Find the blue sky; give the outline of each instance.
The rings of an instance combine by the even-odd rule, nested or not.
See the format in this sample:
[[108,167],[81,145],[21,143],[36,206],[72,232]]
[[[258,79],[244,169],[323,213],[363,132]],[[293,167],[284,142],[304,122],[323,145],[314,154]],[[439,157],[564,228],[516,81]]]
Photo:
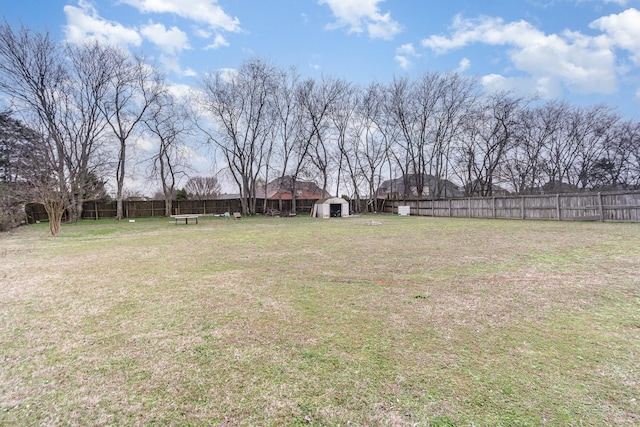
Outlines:
[[621,113],[636,119],[640,100],[640,0],[449,0],[445,2],[430,0],[59,0],[25,0],[2,5],[2,13],[8,22],[51,32],[55,37],[75,42],[96,38],[134,50],[141,50],[158,63],[176,85],[193,85],[199,75],[208,70],[237,67],[245,58],[260,57],[283,67],[295,66],[305,76],[331,75],[364,85],[375,80],[385,82],[396,76],[416,76],[424,72],[456,70],[477,77],[489,89],[509,89],[524,95],[534,93],[548,99],[562,98],[579,105],[603,102],[617,107]]

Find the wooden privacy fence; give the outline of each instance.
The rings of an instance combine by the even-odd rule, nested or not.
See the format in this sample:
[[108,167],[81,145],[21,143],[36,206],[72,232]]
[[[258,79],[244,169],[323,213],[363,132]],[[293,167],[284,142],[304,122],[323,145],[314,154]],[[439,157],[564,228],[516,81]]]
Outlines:
[[[192,214],[209,215],[238,212],[242,211],[240,199],[216,199],[214,200],[178,200],[172,202],[172,214]],[[165,216],[165,202],[161,200],[151,200],[147,201],[123,201],[123,212],[124,218],[140,218],[161,217]],[[116,218],[116,202],[86,201],[83,205],[82,219]],[[30,204],[25,207],[29,223],[48,220],[47,214],[43,206],[39,204]],[[297,200],[296,205],[296,213],[309,213],[313,207],[315,200]],[[267,200],[267,209],[274,209],[279,210],[279,200]],[[282,210],[290,213],[292,204],[291,200],[282,200]],[[258,199],[256,206],[257,213],[263,214],[264,199]]]
[[[640,190],[627,192],[583,193],[523,196],[499,196],[484,198],[476,197],[432,200],[422,199],[407,199],[385,200],[383,205],[376,211],[396,214],[398,206],[409,206],[412,215],[440,217],[562,220],[589,220],[627,222],[640,222]],[[210,215],[237,212],[241,211],[240,199],[219,199],[217,200],[185,200],[173,201],[173,214],[193,214]],[[165,201],[154,200],[150,201],[124,201],[124,218],[164,217],[165,212]],[[116,214],[116,202],[87,201],[83,205],[82,219],[114,218]],[[38,204],[31,204],[26,207],[29,222],[44,221],[48,219],[43,206]],[[313,207],[315,200],[297,200],[296,213],[309,213]],[[267,200],[267,209],[280,209],[278,200]],[[291,212],[291,200],[283,200],[282,211]],[[263,199],[258,199],[256,207],[259,214],[263,213]]]
[[629,222],[640,222],[640,191],[628,192],[584,193],[520,196],[500,196],[484,198],[474,197],[436,200],[414,199],[402,199],[386,201],[384,211],[388,213],[397,213],[397,206],[409,206],[411,215],[440,217],[471,218],[531,219],[546,220],[587,220]]

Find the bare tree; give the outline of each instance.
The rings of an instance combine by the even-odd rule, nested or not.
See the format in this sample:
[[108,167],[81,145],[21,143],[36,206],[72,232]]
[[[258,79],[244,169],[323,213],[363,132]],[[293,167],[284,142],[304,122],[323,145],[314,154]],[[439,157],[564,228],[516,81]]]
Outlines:
[[384,106],[385,90],[378,84],[370,84],[363,92],[357,105],[357,111],[352,122],[351,136],[351,155],[345,155],[346,160],[355,192],[356,202],[356,209],[359,209],[360,192],[358,188],[360,179],[366,183],[365,190],[369,200],[368,206],[375,210],[376,191],[381,182],[382,170],[387,157],[391,141],[388,137],[389,126],[385,126]]
[[27,194],[29,195],[30,200],[43,205],[47,213],[50,231],[53,236],[60,234],[62,218],[65,211],[69,206],[69,199],[66,191],[61,191],[61,188],[66,188],[66,184],[59,181],[60,175],[56,173],[57,158],[56,154],[50,149],[54,144],[38,142],[29,150],[25,158],[25,162],[29,171],[28,186]]
[[434,109],[428,131],[431,141],[431,148],[429,168],[429,173],[434,177],[432,197],[451,196],[441,184],[443,180],[449,178],[449,162],[452,149],[456,139],[460,136],[467,116],[474,106],[478,98],[476,81],[456,73],[441,74],[434,84],[438,87]]
[[628,164],[628,170],[625,181],[627,186],[634,189],[640,189],[640,122],[629,121],[621,126],[622,131],[626,128],[630,131],[624,135],[628,137],[628,142],[624,142],[624,148],[629,151]]
[[[272,165],[279,173],[277,182],[282,186],[284,182],[290,166],[290,162],[293,157],[293,151],[297,144],[301,139],[301,129],[300,110],[297,103],[296,91],[299,77],[297,71],[293,69],[279,71],[276,76],[276,94],[274,98],[274,112],[275,116],[274,131],[274,139],[278,142],[274,146],[274,153],[275,160]],[[279,206],[279,210],[283,211],[282,192],[283,188],[278,188]],[[265,192],[264,197],[266,199],[267,183],[263,187]]]
[[109,68],[111,72],[107,92],[100,105],[100,109],[119,144],[116,164],[117,208],[116,216],[119,221],[123,216],[123,192],[126,175],[127,147],[149,108],[161,94],[164,89],[162,82],[162,77],[155,68],[147,64],[142,56],[133,57],[116,47],[109,47],[107,57],[110,64]]
[[473,114],[469,115],[469,120],[466,125],[465,134],[462,138],[463,143],[459,150],[459,165],[463,167],[460,175],[463,179],[466,195],[491,196],[499,180],[497,175],[513,140],[517,122],[517,116],[522,100],[518,98],[513,98],[507,93],[493,93],[486,97]]
[[617,190],[621,188],[632,188],[637,185],[639,177],[637,166],[637,159],[633,156],[638,154],[638,147],[640,143],[640,124],[629,120],[621,121],[607,129],[605,138],[602,142],[602,149],[600,157],[591,167],[589,171],[588,184],[590,189],[607,190]]
[[311,141],[309,159],[321,174],[323,183],[322,190],[323,194],[327,193],[329,173],[331,166],[331,155],[330,138],[331,126],[330,117],[342,102],[342,98],[349,94],[350,86],[346,81],[338,79],[324,78],[318,83],[310,79],[301,86],[300,100],[303,111],[303,127],[307,140]]
[[276,71],[274,67],[260,60],[252,59],[242,64],[235,74],[231,77],[218,72],[206,76],[199,83],[204,94],[203,107],[210,115],[211,123],[207,129],[202,122],[198,125],[223,154],[240,192],[243,214],[255,214],[256,194],[256,181],[260,175],[271,149],[275,117],[273,105],[273,97],[276,92]]
[[95,43],[67,47],[66,52],[70,62],[69,71],[70,75],[61,98],[63,118],[61,126],[66,141],[65,148],[65,160],[70,182],[70,198],[69,217],[73,222],[81,219],[83,203],[88,195],[87,190],[95,178],[103,174],[107,158],[105,128],[107,124],[99,107],[104,101],[112,71],[111,50]]
[[550,147],[554,145],[554,141],[562,136],[563,116],[566,106],[565,104],[552,101],[539,106],[523,108],[519,111],[514,138],[514,143],[508,153],[502,169],[512,188],[518,194],[529,194],[540,191],[545,182],[545,153],[549,152]]
[[431,73],[422,75],[415,83],[406,78],[400,79],[394,79],[388,88],[387,102],[385,104],[387,114],[391,125],[396,128],[399,136],[398,144],[390,152],[401,170],[404,180],[405,194],[414,193],[418,195],[424,194],[427,184],[425,180],[430,164],[432,140],[430,134],[433,117],[441,95],[442,87],[439,75]]
[[39,131],[44,135],[41,141],[42,146],[32,154],[41,153],[39,162],[34,161],[33,166],[38,168],[38,180],[34,181],[40,191],[32,193],[33,197],[47,206],[52,235],[59,233],[62,214],[58,208],[62,205],[62,213],[68,205],[69,197],[69,176],[65,161],[65,139],[61,124],[62,120],[60,106],[63,105],[60,98],[64,90],[64,83],[68,77],[59,45],[52,40],[49,34],[34,32],[25,27],[16,32],[6,23],[0,25],[0,90],[8,96],[18,112],[33,119]]
[[359,99],[359,91],[355,86],[349,85],[345,85],[344,92],[336,101],[334,106],[330,111],[330,118],[333,131],[331,135],[335,143],[335,152],[332,160],[336,162],[336,185],[335,196],[340,195],[341,181],[345,164],[346,162],[347,171],[352,171],[350,153],[348,147],[348,142],[351,135],[351,127],[357,111]]
[[569,132],[568,136],[571,145],[577,146],[577,158],[571,173],[570,183],[575,185],[581,189],[587,189],[589,185],[590,172],[596,163],[602,156],[605,142],[609,135],[610,131],[620,119],[620,116],[615,113],[610,107],[603,105],[596,105],[588,108],[574,108],[569,118]]
[[55,165],[58,175],[57,181],[61,187],[59,191],[70,199],[67,205],[69,221],[81,219],[83,202],[86,196],[85,191],[101,172],[100,166],[104,165],[103,132],[106,124],[98,107],[105,93],[111,72],[105,59],[107,51],[96,43],[78,46],[68,46],[65,50],[48,36],[22,27],[19,32],[14,32],[6,24],[2,29],[2,55],[5,60],[2,67],[4,77],[2,90],[12,98],[15,106],[22,115],[37,120],[41,129],[48,134],[42,141],[56,145],[50,154],[55,154]]
[[279,209],[283,210],[282,197],[285,184],[292,193],[292,211],[296,212],[296,197],[295,184],[298,178],[303,172],[309,156],[309,147],[313,138],[304,132],[304,111],[302,107],[302,97],[300,93],[305,82],[299,82],[299,77],[295,69],[291,69],[278,74],[277,94],[274,105],[276,117],[275,137],[278,142],[274,150],[277,160],[276,166],[281,172],[278,182],[281,187],[278,192],[279,196]]
[[208,200],[215,199],[220,193],[221,186],[218,180],[215,176],[209,176],[207,177],[199,176],[189,178],[184,188],[190,199],[201,200]]
[[186,138],[192,135],[187,109],[177,98],[166,91],[157,97],[150,107],[144,121],[149,132],[157,139],[158,147],[157,151],[152,158],[152,173],[160,179],[165,203],[165,216],[169,217],[172,213],[172,201],[175,191],[177,180],[186,174],[188,167],[188,162],[185,156],[187,149]]

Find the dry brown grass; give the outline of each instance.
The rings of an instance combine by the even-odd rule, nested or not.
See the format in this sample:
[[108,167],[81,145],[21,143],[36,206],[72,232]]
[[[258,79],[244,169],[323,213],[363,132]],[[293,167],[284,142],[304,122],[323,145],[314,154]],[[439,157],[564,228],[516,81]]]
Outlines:
[[60,238],[49,238],[45,226],[33,226],[0,236],[0,358],[0,424],[5,425],[392,425],[639,425],[640,365],[640,227],[636,224],[618,224],[457,220],[381,216],[338,220],[247,218],[240,222],[208,218],[197,225],[177,226],[166,220],[139,221],[134,224],[103,221],[64,226]]

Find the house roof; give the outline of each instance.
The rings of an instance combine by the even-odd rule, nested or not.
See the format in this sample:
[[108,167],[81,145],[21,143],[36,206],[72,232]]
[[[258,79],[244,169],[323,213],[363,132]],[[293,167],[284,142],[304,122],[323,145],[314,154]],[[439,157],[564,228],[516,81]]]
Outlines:
[[349,202],[346,200],[342,198],[338,197],[327,197],[329,198],[320,199],[316,201],[316,204],[328,203],[332,204],[333,203],[340,203],[344,204],[344,203],[348,204]]
[[[277,178],[269,182],[266,187],[266,199],[277,199],[281,198],[286,200],[292,198],[293,179],[288,174],[283,177]],[[323,193],[316,183],[312,181],[296,180],[295,185],[296,193],[296,199],[302,200],[305,199],[309,199],[313,200],[331,196],[326,192]],[[262,198],[265,194],[265,187],[264,186],[257,188],[256,195]]]
[[[416,188],[421,174],[406,174],[398,178],[387,180],[381,183],[377,191],[377,196],[382,196],[390,194],[409,195],[418,196]],[[452,197],[460,196],[463,194],[459,189],[457,185],[450,181],[445,179],[439,179],[439,185],[443,196]],[[429,174],[423,174],[422,184],[429,189],[430,193],[434,191],[437,178]],[[409,187],[407,190],[405,186]]]
[[227,193],[223,194],[220,194],[216,196],[216,199],[221,200],[229,200],[240,199],[241,197],[239,193],[225,194]]

